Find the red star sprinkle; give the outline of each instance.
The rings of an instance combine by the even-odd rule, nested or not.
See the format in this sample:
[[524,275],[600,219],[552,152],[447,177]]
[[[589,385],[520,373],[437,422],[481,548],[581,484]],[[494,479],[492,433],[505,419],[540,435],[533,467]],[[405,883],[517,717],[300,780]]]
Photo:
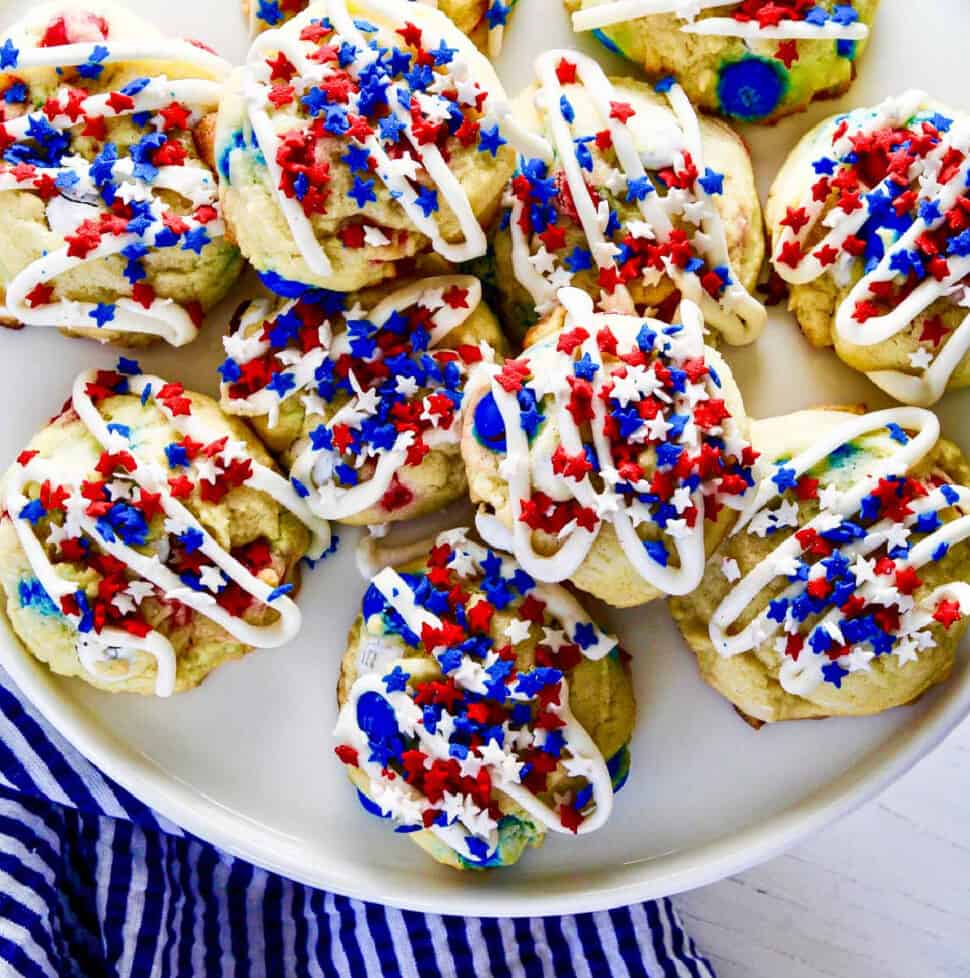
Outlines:
[[179,499],[187,498],[192,495],[193,488],[193,484],[186,475],[180,475],[168,479],[170,490],[174,498]]
[[460,288],[456,285],[452,285],[443,293],[442,298],[445,303],[451,308],[456,309],[463,308],[468,309],[468,290]]
[[107,132],[107,125],[104,116],[91,116],[86,120],[84,128],[82,130],[82,136],[91,138],[99,142],[105,139]]
[[285,81],[290,81],[297,73],[296,69],[283,52],[279,52],[275,59],[267,59],[266,63],[271,68],[271,79],[281,79]]
[[804,207],[796,208],[789,207],[786,212],[786,217],[780,222],[782,226],[789,227],[795,235],[810,221]]
[[522,389],[523,383],[531,374],[531,367],[527,362],[511,359],[505,361],[496,379],[500,386],[509,393],[514,393]]
[[792,240],[783,244],[778,257],[778,261],[793,268],[797,268],[801,262],[803,257],[802,245],[797,241]]
[[120,92],[112,92],[107,101],[108,106],[117,114],[133,109],[135,104],[133,98]]
[[783,62],[786,68],[791,68],[792,64],[799,59],[797,40],[788,40],[780,43],[778,48],[775,53],[775,58]]
[[610,101],[610,117],[625,123],[631,117],[635,114],[635,111],[629,103],[624,102]]
[[959,601],[950,601],[943,599],[937,606],[933,615],[933,619],[943,624],[947,630],[962,617]]
[[562,84],[572,84],[576,82],[577,74],[577,69],[575,64],[562,57],[555,68],[558,81]]
[[132,299],[146,309],[149,309],[155,300],[156,295],[154,290],[148,283],[140,282],[134,285],[132,289]]
[[564,228],[554,225],[550,225],[541,233],[538,236],[549,252],[554,252],[559,250],[565,246],[566,242],[566,233]]
[[818,493],[818,488],[820,483],[818,479],[812,478],[807,476],[803,476],[796,485],[795,492],[797,498],[804,501],[816,498]]
[[479,600],[476,604],[467,609],[467,618],[470,630],[483,633],[487,633],[489,629],[491,620],[494,613],[494,607],[488,602],[484,600]]
[[942,316],[935,316],[924,320],[923,327],[920,336],[920,342],[929,342],[933,344],[934,348],[938,347],[944,338],[951,329],[943,323]]
[[556,349],[561,353],[571,354],[589,337],[589,333],[581,327],[577,327],[572,330],[563,332],[559,337]]
[[422,30],[410,22],[406,22],[404,27],[396,31],[403,39],[407,45],[417,48],[421,47],[422,35]]
[[906,595],[910,595],[919,588],[922,582],[915,569],[911,567],[907,567],[896,571],[895,578],[895,585],[900,592]]
[[53,297],[54,287],[44,283],[39,283],[26,297],[27,304],[32,308],[50,303]]
[[714,398],[698,403],[694,410],[694,419],[697,426],[704,430],[717,426],[724,420],[731,416],[723,400]]
[[838,256],[838,251],[831,245],[825,245],[813,253],[814,256],[824,268],[834,263]]

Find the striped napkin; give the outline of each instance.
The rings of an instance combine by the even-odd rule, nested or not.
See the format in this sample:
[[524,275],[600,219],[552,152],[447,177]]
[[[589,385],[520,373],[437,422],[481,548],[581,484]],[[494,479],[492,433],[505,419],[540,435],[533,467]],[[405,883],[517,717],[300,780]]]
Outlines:
[[191,836],[144,805],[93,767],[38,715],[0,669],[0,975],[28,978],[145,978],[163,976],[257,978],[373,978],[378,975],[441,978],[567,978],[574,975],[584,978],[714,978],[712,969],[687,936],[669,900],[645,903],[608,912],[536,919],[478,919],[426,915],[369,904],[302,886],[238,860]]

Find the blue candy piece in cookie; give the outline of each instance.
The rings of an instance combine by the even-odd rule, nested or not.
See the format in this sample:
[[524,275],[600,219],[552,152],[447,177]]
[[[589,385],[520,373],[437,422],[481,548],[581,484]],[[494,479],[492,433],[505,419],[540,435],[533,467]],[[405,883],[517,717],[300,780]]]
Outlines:
[[723,65],[719,73],[718,96],[722,111],[737,118],[751,121],[767,117],[778,108],[785,94],[788,84],[787,72],[778,62],[755,57],[749,57]]
[[474,422],[475,435],[481,443],[494,452],[504,453],[506,449],[505,424],[493,395],[490,391],[479,402],[475,409]]
[[621,48],[603,30],[597,29],[591,32],[595,38],[609,51],[620,56],[625,56]]

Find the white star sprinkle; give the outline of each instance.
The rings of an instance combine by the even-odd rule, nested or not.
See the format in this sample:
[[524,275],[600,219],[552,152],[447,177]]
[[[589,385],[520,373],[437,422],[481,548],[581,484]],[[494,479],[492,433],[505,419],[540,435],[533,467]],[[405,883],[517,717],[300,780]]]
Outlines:
[[721,562],[721,570],[726,579],[732,583],[739,581],[742,575],[737,561],[734,558],[724,557]]
[[200,570],[200,582],[202,586],[213,592],[218,593],[222,591],[226,585],[226,581],[222,572],[215,565],[207,565]]
[[818,491],[818,498],[821,509],[830,511],[837,509],[843,494],[835,485],[826,485],[820,487]]
[[934,357],[932,352],[925,347],[921,347],[909,355],[909,362],[912,367],[925,370],[933,361]]
[[516,618],[513,618],[503,632],[503,635],[509,638],[510,642],[514,646],[526,640],[529,635],[530,623]]
[[548,252],[544,244],[537,252],[528,257],[529,262],[539,274],[545,275],[553,271],[556,266],[556,260],[555,256]]
[[396,378],[395,387],[396,392],[407,398],[412,397],[419,390],[419,386],[416,380],[412,377],[404,375],[400,375]]

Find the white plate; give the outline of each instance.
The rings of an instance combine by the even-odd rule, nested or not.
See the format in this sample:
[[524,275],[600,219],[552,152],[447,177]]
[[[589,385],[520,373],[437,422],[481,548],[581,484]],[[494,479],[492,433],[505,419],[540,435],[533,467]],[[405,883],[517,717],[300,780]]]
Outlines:
[[[98,693],[81,683],[57,680],[22,651],[6,630],[0,631],[0,660],[31,700],[83,753],[147,803],[190,831],[252,862],[321,888],[420,910],[481,915],[535,915],[600,909],[701,885],[770,857],[872,797],[936,745],[970,709],[970,661],[964,649],[951,681],[913,706],[875,718],[783,725],[754,732],[701,680],[663,605],[606,616],[634,657],[639,714],[631,779],[618,798],[613,818],[594,838],[553,838],[510,871],[459,874],[436,865],[408,841],[363,812],[332,751],[336,677],[343,641],[364,588],[352,561],[356,531],[344,531],[341,552],[308,577],[302,597],[306,631],[290,648],[256,653],[215,673],[199,690],[168,702]],[[965,45],[970,16],[964,0],[940,0],[915,7],[904,0],[884,0],[873,42],[851,95],[769,130],[748,130],[763,193],[787,149],[814,122],[839,108],[874,102],[905,87],[918,86],[960,103],[963,92]],[[756,347],[729,354],[752,414],[763,416],[821,403],[886,403],[877,390],[826,352],[811,352],[790,316],[778,311]],[[72,378],[81,368],[111,365],[118,353],[35,328],[17,333],[0,330],[0,460],[10,460],[67,395]],[[174,31],[203,39],[231,58],[242,59],[247,45],[236,1],[132,0],[131,6]],[[524,0],[511,28],[500,70],[511,93],[529,81],[531,60],[542,46],[576,46],[558,0]],[[141,358],[148,369],[202,390],[213,391],[220,346],[218,320],[191,349],[152,351]],[[970,451],[969,392],[948,396],[940,410],[946,433]],[[6,18],[30,5],[22,0],[5,7]],[[603,56],[611,71],[622,66]]]

